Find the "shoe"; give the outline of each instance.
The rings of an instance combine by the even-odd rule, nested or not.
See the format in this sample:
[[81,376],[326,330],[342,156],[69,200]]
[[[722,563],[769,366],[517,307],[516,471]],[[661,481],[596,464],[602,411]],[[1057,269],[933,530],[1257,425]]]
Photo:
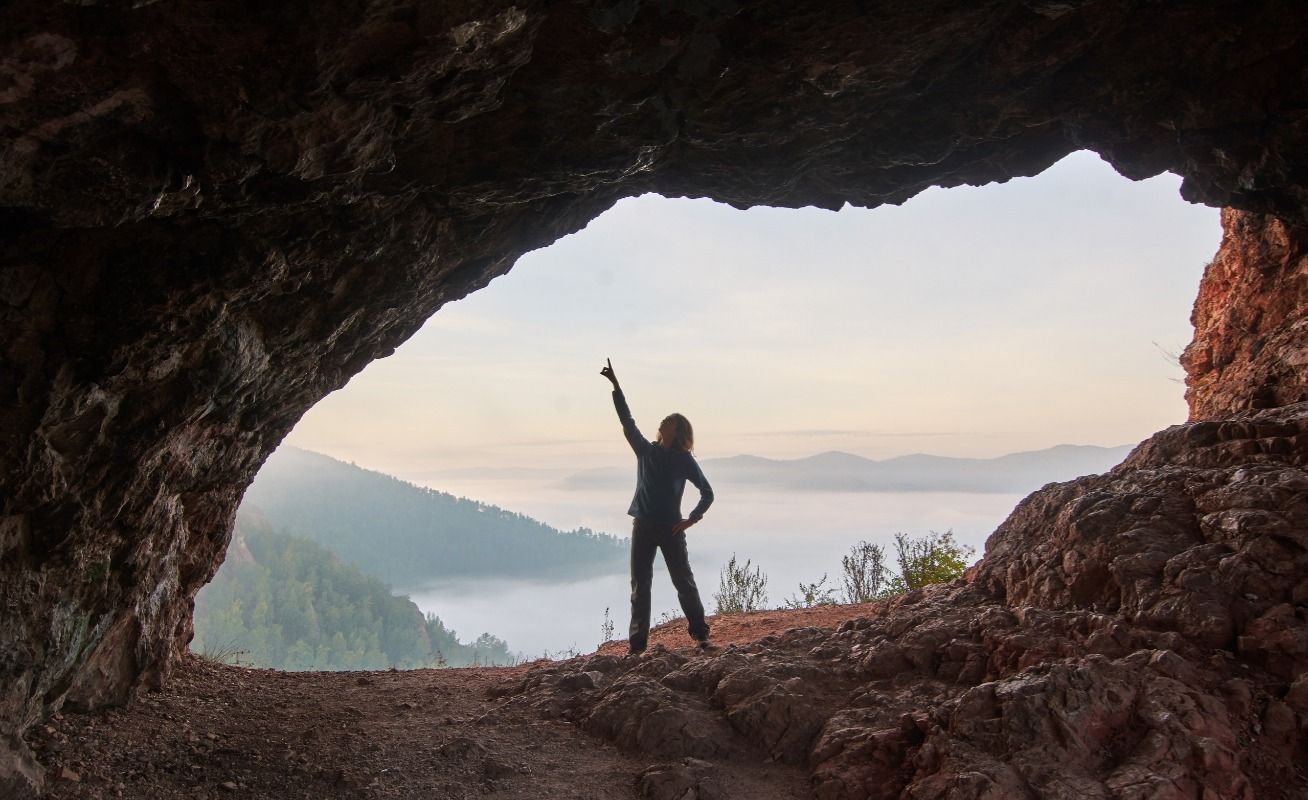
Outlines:
[[646,648],[644,647],[630,647],[628,651],[628,656],[638,656],[644,653]]
[[718,648],[707,639],[703,639],[701,640],[697,640],[697,647],[700,652],[703,653],[709,654],[717,652]]

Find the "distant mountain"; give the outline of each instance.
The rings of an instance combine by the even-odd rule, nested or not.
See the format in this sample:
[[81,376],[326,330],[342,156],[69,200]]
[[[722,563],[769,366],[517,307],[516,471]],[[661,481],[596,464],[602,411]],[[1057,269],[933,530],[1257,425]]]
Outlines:
[[398,587],[415,588],[434,578],[460,576],[534,577],[556,579],[621,571],[626,568],[626,541],[583,528],[565,533],[518,513],[414,485],[381,473],[367,470],[315,453],[283,445],[270,457],[245,495],[241,510],[259,515],[274,528],[313,540],[368,573]]
[[[880,460],[834,451],[794,460],[779,460],[747,455],[701,461],[708,480],[716,486],[768,487],[796,491],[840,491],[897,492],[942,491],[990,493],[1026,493],[1048,483],[1106,471],[1121,461],[1131,450],[1131,446],[1111,447],[1060,445],[1042,450],[1017,453],[989,459],[954,458],[918,454]],[[564,480],[565,488],[586,489],[627,487],[634,481],[632,468],[604,468],[575,473]]]

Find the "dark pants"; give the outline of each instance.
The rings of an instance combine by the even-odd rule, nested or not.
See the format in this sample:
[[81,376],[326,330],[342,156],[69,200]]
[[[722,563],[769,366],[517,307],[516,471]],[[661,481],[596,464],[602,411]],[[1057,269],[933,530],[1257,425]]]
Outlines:
[[697,640],[708,640],[709,628],[704,617],[704,611],[689,563],[685,533],[673,534],[672,525],[634,519],[631,547],[631,620],[629,628],[629,645],[632,650],[641,650],[646,646],[650,624],[651,602],[651,588],[655,551],[661,548],[666,566],[677,592],[680,605],[686,617],[690,636]]

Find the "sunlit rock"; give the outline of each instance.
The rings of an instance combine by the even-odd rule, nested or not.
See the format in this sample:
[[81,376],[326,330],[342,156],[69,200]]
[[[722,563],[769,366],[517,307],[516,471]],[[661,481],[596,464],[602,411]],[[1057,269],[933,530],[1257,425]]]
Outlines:
[[1219,419],[1242,410],[1274,407],[1308,400],[1308,319],[1303,312],[1308,305],[1308,226],[1227,208],[1223,213],[1224,235],[1221,248],[1206,269],[1192,315],[1197,334],[1181,358],[1187,372],[1187,394],[1193,419]]

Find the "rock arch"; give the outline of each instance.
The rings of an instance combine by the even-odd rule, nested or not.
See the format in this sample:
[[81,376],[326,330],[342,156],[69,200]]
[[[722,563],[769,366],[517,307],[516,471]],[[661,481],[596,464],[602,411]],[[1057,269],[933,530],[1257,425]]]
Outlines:
[[189,636],[191,596],[217,569],[239,497],[264,458],[310,405],[409,336],[431,313],[509,269],[518,255],[578,229],[620,197],[648,191],[781,206],[897,203],[930,186],[977,184],[1037,173],[1073,149],[1093,148],[1131,179],[1174,170],[1189,200],[1227,207],[1227,241],[1201,292],[1199,335],[1186,356],[1194,416],[1217,420],[1244,408],[1305,401],[1303,236],[1308,222],[1308,8],[1289,0],[1196,3],[1131,0],[1043,0],[737,3],[730,0],[578,2],[282,2],[269,7],[101,2],[56,5],[21,0],[5,7],[0,75],[0,504],[0,781],[32,770],[18,736],[42,715],[66,702],[85,706],[124,701],[135,688],[159,683]]

